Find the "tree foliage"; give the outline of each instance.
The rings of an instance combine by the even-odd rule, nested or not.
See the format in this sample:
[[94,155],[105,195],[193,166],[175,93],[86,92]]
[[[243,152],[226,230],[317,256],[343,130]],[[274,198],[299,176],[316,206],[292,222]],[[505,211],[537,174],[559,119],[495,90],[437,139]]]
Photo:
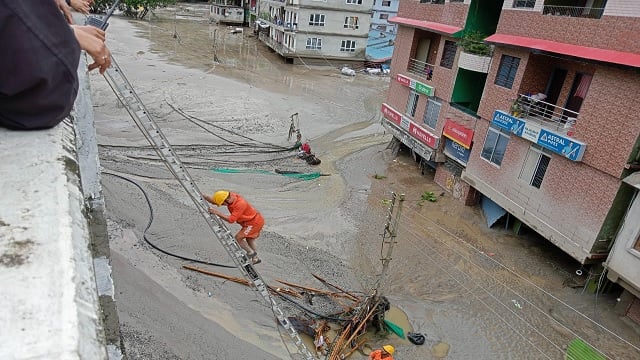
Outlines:
[[[120,0],[118,7],[126,16],[130,16],[142,19],[146,15],[149,10],[174,4],[178,1],[176,0]],[[111,7],[115,0],[96,0],[92,6],[91,12],[101,14],[106,12]]]

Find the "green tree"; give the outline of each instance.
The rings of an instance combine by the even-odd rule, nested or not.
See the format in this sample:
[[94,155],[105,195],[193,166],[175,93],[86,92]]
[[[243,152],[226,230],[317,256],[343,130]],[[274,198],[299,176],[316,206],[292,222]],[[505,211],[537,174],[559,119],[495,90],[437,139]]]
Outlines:
[[[122,11],[124,15],[142,19],[145,17],[149,10],[174,4],[178,1],[176,0],[121,0],[117,8]],[[91,10],[92,13],[97,13],[99,14],[104,13],[111,7],[115,0],[95,0]]]

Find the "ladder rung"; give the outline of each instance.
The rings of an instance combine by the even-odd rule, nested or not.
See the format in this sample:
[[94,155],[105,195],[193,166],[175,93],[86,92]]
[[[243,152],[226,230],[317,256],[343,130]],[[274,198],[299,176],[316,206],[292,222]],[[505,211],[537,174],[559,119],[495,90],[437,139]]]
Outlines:
[[239,269],[248,280],[252,282],[258,293],[270,304],[279,322],[285,329],[306,360],[312,360],[316,358],[308,351],[297,332],[268,291],[268,287],[253,266],[252,261],[240,247],[235,240],[229,229],[225,226],[219,218],[208,213],[208,205],[202,198],[193,180],[157,124],[147,111],[116,62],[112,56],[112,67],[108,68],[104,75],[118,97],[127,109],[135,123],[139,127],[166,165],[190,196],[202,214],[208,221],[213,232],[228,253],[234,260]]

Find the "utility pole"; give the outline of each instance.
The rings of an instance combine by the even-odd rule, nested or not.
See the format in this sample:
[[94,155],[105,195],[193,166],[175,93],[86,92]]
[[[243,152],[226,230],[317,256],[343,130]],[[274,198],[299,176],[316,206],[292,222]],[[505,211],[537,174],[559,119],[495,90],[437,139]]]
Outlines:
[[[387,211],[387,219],[382,236],[383,239],[382,244],[383,250],[386,246],[386,253],[382,259],[382,271],[374,289],[375,293],[379,294],[379,289],[386,277],[388,270],[389,264],[392,259],[392,254],[394,246],[396,242],[397,230],[399,220],[405,195],[403,194],[399,195],[392,191],[392,196],[391,203]],[[396,202],[398,202],[396,211],[394,217],[394,210],[396,210]]]

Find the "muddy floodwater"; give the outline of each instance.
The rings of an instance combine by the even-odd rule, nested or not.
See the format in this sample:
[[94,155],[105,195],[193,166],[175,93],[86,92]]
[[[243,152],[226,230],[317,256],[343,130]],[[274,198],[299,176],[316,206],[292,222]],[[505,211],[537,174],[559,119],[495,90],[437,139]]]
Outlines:
[[[467,207],[433,182],[433,172],[421,173],[411,155],[402,150],[396,154],[387,148],[391,138],[380,124],[379,110],[390,81],[389,77],[359,73],[354,77],[344,77],[336,67],[289,65],[255,38],[248,28],[239,34],[201,19],[178,19],[172,7],[156,12],[150,21],[114,17],[108,31],[108,47],[203,193],[228,188],[241,194],[261,212],[267,221],[257,246],[263,263],[256,267],[269,284],[281,280],[322,289],[312,273],[355,293],[368,293],[380,282],[379,292],[390,300],[393,308],[388,317],[406,331],[422,332],[427,340],[420,347],[394,335],[373,334],[364,348],[351,354],[350,359],[365,359],[369,350],[388,343],[397,347],[395,359],[563,359],[568,343],[577,337],[602,352],[607,359],[640,359],[638,330],[614,313],[616,294],[593,295],[579,286],[586,279],[574,273],[581,266],[555,247],[531,234],[516,236],[499,225],[489,230],[479,208]],[[128,359],[297,359],[296,348],[277,325],[269,306],[250,288],[182,268],[192,263],[153,249],[148,242],[172,254],[223,264],[232,263],[186,194],[153,151],[101,76],[91,73],[92,89],[106,202],[120,328]],[[403,194],[395,244],[387,275],[381,278],[382,237],[392,194]],[[282,148],[292,147],[294,140],[287,138],[293,113],[293,121],[322,163],[312,167]],[[239,270],[196,265],[213,271],[241,277]],[[284,176],[277,169],[319,175],[306,178]],[[433,191],[437,202],[424,201],[421,195]]]

